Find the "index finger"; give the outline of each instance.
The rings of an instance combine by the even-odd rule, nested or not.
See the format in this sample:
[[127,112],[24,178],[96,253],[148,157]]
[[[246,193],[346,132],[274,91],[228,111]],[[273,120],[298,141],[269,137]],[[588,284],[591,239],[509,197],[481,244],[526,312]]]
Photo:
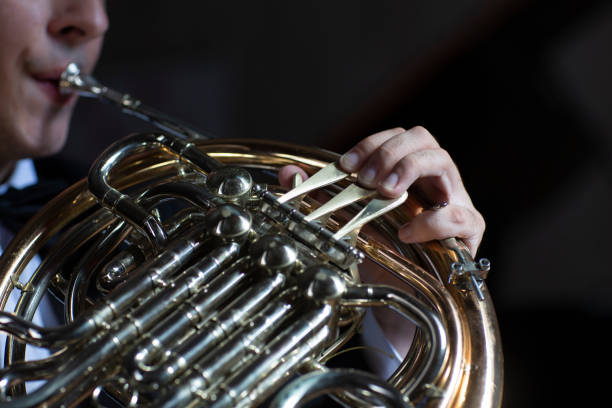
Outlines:
[[405,129],[398,127],[373,134],[362,140],[342,156],[339,160],[340,165],[345,171],[352,172],[357,172],[373,152],[381,145],[393,137],[405,132]]

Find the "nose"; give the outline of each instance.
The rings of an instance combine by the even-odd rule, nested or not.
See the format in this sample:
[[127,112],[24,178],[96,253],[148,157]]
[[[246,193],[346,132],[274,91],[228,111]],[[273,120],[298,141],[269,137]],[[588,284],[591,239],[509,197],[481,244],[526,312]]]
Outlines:
[[71,46],[75,46],[103,36],[107,29],[109,24],[105,6],[105,0],[56,0],[52,18],[48,22],[47,29],[50,34],[59,40]]

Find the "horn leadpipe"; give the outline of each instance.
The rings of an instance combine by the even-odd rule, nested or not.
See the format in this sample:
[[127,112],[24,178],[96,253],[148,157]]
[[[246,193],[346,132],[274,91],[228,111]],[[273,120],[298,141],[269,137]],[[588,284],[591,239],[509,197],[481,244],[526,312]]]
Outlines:
[[82,72],[77,64],[73,62],[69,64],[60,77],[59,86],[60,92],[66,94],[75,93],[87,97],[94,98],[117,105],[122,108],[123,112],[137,117],[152,124],[157,127],[179,137],[191,139],[208,139],[213,137],[210,135],[205,135],[184,124],[180,121],[143,104],[139,100],[132,97],[128,94],[124,94],[101,84],[93,77]]

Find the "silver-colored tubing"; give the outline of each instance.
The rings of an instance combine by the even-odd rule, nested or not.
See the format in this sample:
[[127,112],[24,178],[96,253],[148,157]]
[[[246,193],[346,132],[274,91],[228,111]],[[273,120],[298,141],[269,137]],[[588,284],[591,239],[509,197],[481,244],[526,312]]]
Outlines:
[[193,182],[179,181],[173,181],[173,182],[161,184],[148,189],[145,194],[141,195],[140,203],[143,207],[148,208],[154,205],[159,201],[160,197],[164,197],[181,198],[190,202],[195,205],[205,209],[209,209],[216,205],[220,205],[226,202],[217,196],[211,193],[200,184],[194,184]]
[[[333,314],[333,308],[329,304],[305,313],[305,314],[272,340],[256,358],[246,364],[237,372],[233,374],[222,384],[216,392],[216,398],[211,399],[215,402],[209,407],[213,408],[230,407],[234,408],[243,407],[261,401],[267,397],[281,381],[304,364],[304,358],[319,350],[325,340],[329,340],[329,329],[328,324]],[[274,368],[281,368],[280,372]]]
[[120,214],[138,230],[147,236],[153,247],[159,250],[165,247],[167,238],[161,223],[135,200],[112,187],[108,181],[109,176],[115,165],[136,152],[153,148],[168,149],[184,160],[190,162],[204,171],[210,171],[222,167],[222,164],[199,150],[192,142],[180,139],[170,135],[156,134],[134,135],[118,141],[108,147],[96,160],[89,171],[88,182],[89,191],[94,194],[102,205]]
[[[233,269],[225,271],[214,279],[195,295],[185,301],[159,323],[140,343],[126,359],[132,366],[131,371],[136,370],[134,375],[138,379],[149,381],[150,374],[160,363],[154,363],[159,354],[166,351],[170,353],[174,344],[185,341],[183,337],[187,336],[190,328],[197,329],[202,323],[216,316],[215,309],[228,300],[235,294],[236,288],[242,286],[248,276],[242,271]],[[169,357],[164,356],[164,361]]]
[[[73,229],[72,234],[66,235],[61,238],[47,257],[31,277],[27,285],[35,289],[32,291],[26,291],[22,292],[15,308],[14,314],[27,320],[31,321],[38,306],[49,285],[50,280],[57,272],[65,260],[67,255],[80,248],[83,243],[103,229],[113,220],[113,215],[104,209],[102,215],[98,212],[89,217],[77,227]],[[17,341],[12,337],[7,337],[4,366],[8,367],[15,361],[19,361],[25,357],[25,345]],[[95,218],[99,222],[87,222]]]
[[[73,386],[81,384],[80,379],[86,383],[95,379],[89,374],[112,356],[117,356],[118,351],[126,344],[134,340],[134,338],[150,328],[157,316],[164,316],[160,312],[168,306],[174,300],[169,296],[163,303],[158,301],[166,297],[166,293],[161,293],[140,305],[134,313],[125,316],[125,324],[113,328],[109,332],[90,341],[87,346],[66,365],[62,375],[55,376],[34,392],[7,402],[5,407],[29,407],[38,405],[55,395],[60,395],[60,389],[68,390]],[[239,245],[232,242],[225,247],[214,249],[202,262],[200,276],[206,275],[208,270],[216,270],[238,253]],[[122,290],[125,285],[118,287]],[[133,281],[131,278],[126,284]],[[136,295],[131,299],[137,299]]]
[[[214,307],[227,300],[245,283],[247,274],[240,270],[231,270],[220,275],[208,285],[193,299],[189,299],[191,307],[188,318],[192,324],[195,319],[202,320],[213,316]],[[185,345],[193,343],[193,337],[174,349],[162,350],[164,354],[162,362],[151,366],[147,365],[153,356],[151,351],[142,350],[138,353],[136,362],[138,370],[134,375],[139,382],[146,383],[156,388],[158,384],[163,384],[169,381],[165,376],[167,374],[173,376],[184,369],[183,362],[190,359],[189,353],[194,353],[195,349],[184,351]],[[165,334],[158,338],[151,339],[155,344],[155,348],[161,348],[159,341],[169,336]],[[195,344],[196,348],[206,345],[199,342],[199,337],[196,336]],[[159,325],[160,332],[164,327]]]
[[313,332],[312,336],[303,341],[295,351],[290,353],[280,360],[280,364],[272,368],[262,381],[255,383],[253,387],[248,390],[248,397],[245,398],[245,392],[241,393],[243,397],[236,408],[246,408],[251,406],[250,402],[255,400],[259,404],[269,397],[285,381],[291,376],[295,375],[302,366],[316,358],[323,348],[328,342],[331,335],[331,331],[328,325],[320,329]]
[[12,387],[22,385],[26,381],[50,378],[60,372],[63,366],[69,359],[69,354],[65,349],[59,354],[55,354],[49,358],[35,361],[21,362],[13,363],[8,370],[3,371],[0,377],[0,404],[7,399],[9,391]]
[[99,328],[105,326],[106,322],[122,314],[132,301],[150,292],[157,287],[158,283],[175,272],[194,257],[202,246],[203,233],[201,228],[195,228],[189,236],[177,240],[167,251],[136,269],[129,280],[115,290],[102,302],[95,306],[76,320],[64,326],[53,328],[45,328],[7,312],[0,311],[0,330],[4,331],[27,343],[49,348],[58,348],[70,343],[78,341],[92,334]]
[[378,400],[378,405],[391,408],[407,408],[412,407],[403,397],[399,391],[386,382],[372,374],[363,371],[351,369],[334,369],[329,371],[308,373],[292,381],[279,392],[270,404],[269,408],[297,408],[311,400],[325,394],[355,390],[361,390],[370,394],[369,400]]
[[139,334],[143,335],[150,329],[152,325],[160,320],[171,312],[175,305],[185,300],[213,277],[229,262],[237,256],[241,246],[233,242],[224,246],[216,248],[211,251],[200,261],[183,272],[169,284],[167,289],[156,293],[155,295],[143,302],[131,313],[126,317]]
[[199,398],[196,390],[203,390],[221,382],[231,369],[239,364],[243,365],[255,357],[256,350],[262,349],[272,333],[287,322],[294,314],[294,307],[283,298],[270,303],[226,342],[216,349],[214,353],[209,353],[194,365],[192,371],[181,377],[177,382],[181,384],[173,389],[159,400],[155,402],[156,406],[167,408],[179,408],[186,407],[192,401]]
[[[428,354],[421,369],[401,390],[408,396],[419,387],[423,387],[435,380],[444,364],[448,346],[448,340],[444,324],[433,310],[415,297],[390,286],[376,285],[354,285],[348,287],[340,302],[345,305],[361,307],[370,306],[388,306],[416,324],[423,332],[429,346],[426,351]],[[400,369],[405,368],[406,364],[401,364]]]
[[[244,322],[248,320],[271,299],[273,295],[279,291],[286,279],[284,275],[279,273],[275,276],[263,280],[244,292],[218,314],[212,314],[205,324],[192,336],[186,341],[174,349],[166,350],[163,364],[160,364],[149,371],[141,371],[137,377],[138,381],[151,385],[155,384],[159,385],[167,384],[173,379],[180,375],[195,362],[226,338],[238,327]],[[150,342],[155,342],[158,348],[165,348],[165,344],[171,337],[179,334],[172,330],[158,330],[161,337],[156,337]],[[190,303],[208,303],[211,293],[204,293]],[[223,282],[219,289],[226,287],[235,288],[235,284]],[[150,354],[143,350],[143,354],[150,356]],[[211,308],[209,307],[198,314],[205,312]],[[213,295],[219,290],[211,290]],[[137,365],[142,369],[142,363]],[[160,324],[159,329],[164,329]],[[179,315],[174,319],[180,319]]]
[[82,283],[90,279],[99,265],[104,259],[104,257],[114,249],[129,232],[130,227],[119,218],[107,229],[106,234],[100,234],[96,236],[85,252],[84,256],[80,259],[71,275],[69,283],[66,290],[64,311],[65,315],[65,322],[74,321],[76,313],[75,307],[85,297],[88,285]]

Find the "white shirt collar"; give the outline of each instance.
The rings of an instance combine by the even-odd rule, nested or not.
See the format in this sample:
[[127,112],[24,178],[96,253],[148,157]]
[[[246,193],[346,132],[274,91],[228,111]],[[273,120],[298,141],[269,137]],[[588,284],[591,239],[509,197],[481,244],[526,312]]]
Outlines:
[[33,161],[30,159],[22,159],[17,162],[13,172],[5,184],[0,185],[0,194],[4,194],[10,186],[19,190],[37,183],[38,179]]

